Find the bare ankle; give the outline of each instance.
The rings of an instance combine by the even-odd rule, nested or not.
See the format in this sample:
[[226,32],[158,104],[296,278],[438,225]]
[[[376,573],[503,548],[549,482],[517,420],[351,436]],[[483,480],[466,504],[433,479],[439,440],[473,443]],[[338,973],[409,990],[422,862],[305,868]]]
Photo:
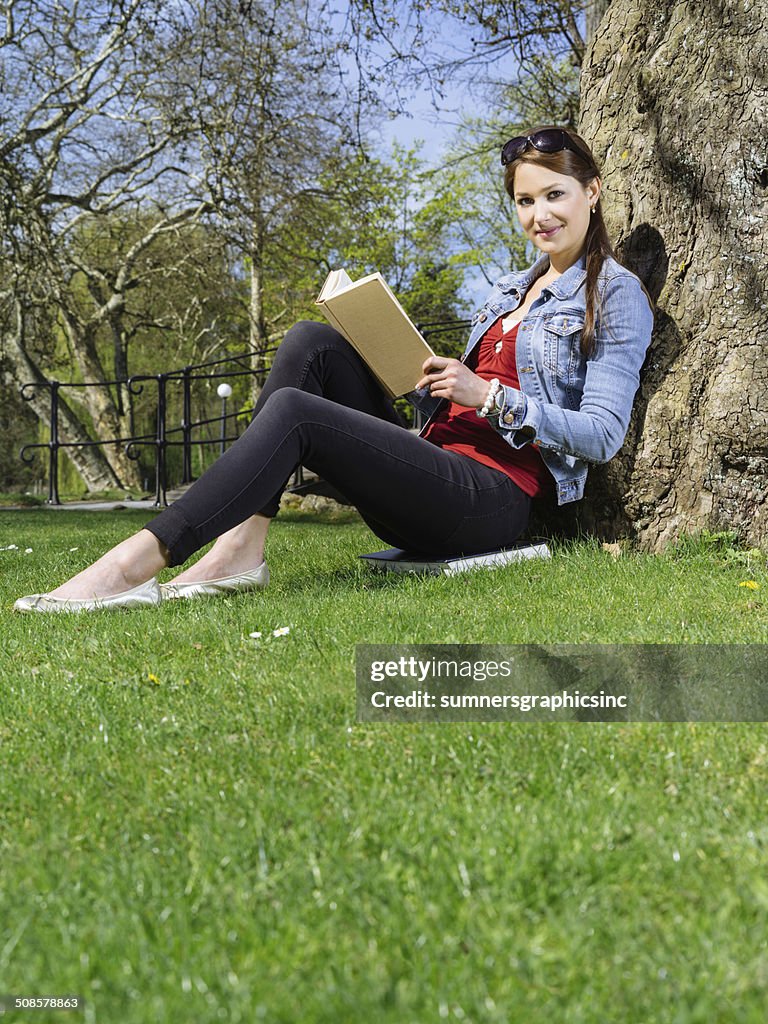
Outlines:
[[127,583],[134,585],[146,581],[168,565],[170,559],[168,550],[162,542],[147,530],[142,530],[115,547],[106,557],[113,556],[116,566],[123,575]]

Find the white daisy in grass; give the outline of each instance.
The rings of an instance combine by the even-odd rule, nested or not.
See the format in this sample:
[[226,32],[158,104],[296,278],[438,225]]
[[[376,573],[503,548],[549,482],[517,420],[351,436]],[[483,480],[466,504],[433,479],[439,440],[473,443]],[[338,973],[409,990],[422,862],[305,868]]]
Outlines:
[[260,639],[263,635],[261,631],[254,631],[249,633],[249,638],[254,639]]
[[277,628],[272,631],[272,637],[278,637],[288,635],[290,632],[290,626],[283,626]]

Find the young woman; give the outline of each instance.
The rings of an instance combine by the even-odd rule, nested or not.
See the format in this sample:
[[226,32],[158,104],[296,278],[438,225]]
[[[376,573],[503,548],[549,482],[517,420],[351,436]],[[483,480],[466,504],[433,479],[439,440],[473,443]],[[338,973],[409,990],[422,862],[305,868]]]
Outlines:
[[[530,268],[501,277],[475,317],[462,360],[429,357],[411,398],[431,416],[419,437],[406,429],[368,370],[344,339],[327,325],[303,321],[289,331],[279,349],[248,429],[181,498],[139,531],[51,593],[18,599],[17,610],[45,612],[156,604],[163,600],[262,588],[269,581],[264,555],[266,535],[284,488],[299,463],[315,471],[349,498],[376,535],[392,546],[433,554],[475,553],[512,545],[526,528],[532,499],[554,487],[559,504],[582,498],[588,464],[608,461],[622,446],[653,325],[652,301],[638,278],[615,260],[601,213],[601,173],[585,141],[571,130],[547,126],[510,140],[502,149],[506,188],[513,199],[523,231],[542,254]],[[215,537],[213,548],[168,584],[158,585],[155,575],[166,566],[178,566]]]

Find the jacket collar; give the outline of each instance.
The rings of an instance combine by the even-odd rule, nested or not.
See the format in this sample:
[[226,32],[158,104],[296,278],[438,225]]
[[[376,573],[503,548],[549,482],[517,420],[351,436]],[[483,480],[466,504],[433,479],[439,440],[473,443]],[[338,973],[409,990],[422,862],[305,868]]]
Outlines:
[[[574,264],[566,270],[563,274],[548,285],[548,289],[560,299],[567,299],[574,295],[582,285],[586,277],[586,249]],[[532,266],[523,271],[514,272],[500,279],[498,286],[502,291],[507,292],[518,289],[522,294],[526,293],[535,280],[546,272],[550,267],[549,254],[543,253]]]

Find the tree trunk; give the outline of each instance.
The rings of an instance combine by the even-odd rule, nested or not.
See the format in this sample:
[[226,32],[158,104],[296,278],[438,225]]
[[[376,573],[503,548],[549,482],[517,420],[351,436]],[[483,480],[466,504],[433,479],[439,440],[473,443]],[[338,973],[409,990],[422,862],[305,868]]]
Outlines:
[[249,307],[249,336],[251,352],[251,366],[255,373],[251,387],[253,404],[255,404],[261,392],[262,373],[265,368],[264,351],[268,346],[269,338],[264,315],[264,278],[263,259],[264,239],[260,226],[256,222],[252,234],[252,243],[249,255],[251,264]]
[[[109,384],[101,384],[83,389],[85,404],[95,424],[99,424],[97,437],[123,437],[124,421],[119,416]],[[70,350],[78,365],[84,381],[104,381],[107,377],[97,352],[93,333],[83,329],[70,317],[65,314],[65,324],[70,344]],[[137,462],[129,458],[122,444],[103,445],[102,451],[110,464],[120,487],[140,487],[141,479]]]
[[657,302],[654,338],[644,369],[632,425],[623,449],[610,466],[591,469],[583,515],[585,524],[606,536],[631,532],[645,550],[658,550],[681,533],[732,528],[750,545],[764,543],[768,535],[768,354],[766,343],[768,259],[768,152],[768,88],[764,71],[768,64],[768,7],[753,0],[723,0],[712,5],[676,0],[612,0],[589,50],[582,73],[580,132],[591,142],[603,166],[608,228],[620,258],[640,276]]
[[[127,344],[123,322],[124,308],[118,312],[110,316],[110,329],[112,337],[113,351],[114,379],[118,381],[126,381],[129,374]],[[118,436],[131,437],[134,429],[133,406],[133,397],[128,386],[124,384],[115,384],[117,399],[115,407]],[[127,486],[141,487],[141,471],[137,461],[128,458],[122,446],[113,449],[117,456],[111,460]]]
[[[121,487],[120,482],[100,449],[90,445],[79,448],[63,449],[80,475],[89,491],[98,491]],[[10,387],[17,383],[35,382],[43,383],[46,379],[15,338],[6,336],[4,348],[8,369],[4,375],[4,382]],[[60,441],[68,443],[92,441],[60,394],[58,420]],[[50,391],[43,386],[30,389],[32,395],[29,404],[39,419],[50,428],[51,423],[50,408]]]

